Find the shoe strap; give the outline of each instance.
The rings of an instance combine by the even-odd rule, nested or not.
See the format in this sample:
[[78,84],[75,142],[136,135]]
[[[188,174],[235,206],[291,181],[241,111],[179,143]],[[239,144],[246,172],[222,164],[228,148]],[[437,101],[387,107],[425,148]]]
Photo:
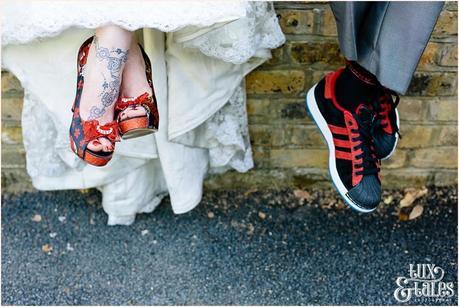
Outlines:
[[[77,57],[77,88],[78,94],[77,92],[77,97],[74,102],[71,109],[72,113],[79,105],[79,101],[81,97],[82,88],[83,86],[84,80],[82,75],[83,69],[87,61],[90,47],[92,42],[94,38],[94,36],[92,36],[89,38],[80,46]],[[76,106],[77,100],[78,102],[78,106]]]
[[135,98],[128,98],[124,97],[118,100],[118,101],[115,106],[115,111],[120,112],[124,111],[124,110],[130,106],[136,105],[140,105],[147,108],[147,112],[151,112],[151,110],[154,110],[153,100],[152,96],[146,92],[141,95]]
[[103,125],[100,124],[98,120],[94,120],[84,121],[82,120],[83,129],[85,142],[89,142],[100,137],[108,138],[112,143],[120,141],[119,130],[117,121],[112,121]]

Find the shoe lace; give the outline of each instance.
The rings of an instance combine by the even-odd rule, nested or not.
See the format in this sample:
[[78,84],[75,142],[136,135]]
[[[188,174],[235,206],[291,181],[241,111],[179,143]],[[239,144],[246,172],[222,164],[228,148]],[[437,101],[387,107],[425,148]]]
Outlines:
[[[388,124],[385,119],[388,115],[388,109],[384,108],[383,105],[387,105],[393,109],[397,108],[400,101],[399,95],[394,91],[380,85],[381,92],[378,99],[374,99],[372,103],[373,110],[375,111],[375,118],[373,122],[374,131],[378,132],[384,129]],[[393,129],[398,135],[400,139],[402,138],[397,125],[394,125]],[[395,100],[392,98],[395,97]]]
[[368,116],[364,116],[354,113],[354,117],[356,120],[358,125],[358,129],[351,129],[352,133],[359,135],[351,140],[354,142],[358,142],[358,144],[352,149],[356,150],[361,149],[362,153],[356,156],[356,159],[362,159],[362,163],[355,165],[359,168],[362,167],[363,169],[356,172],[356,175],[365,175],[376,174],[379,172],[378,161],[374,152],[373,140],[374,124],[375,116],[372,114],[368,114]]

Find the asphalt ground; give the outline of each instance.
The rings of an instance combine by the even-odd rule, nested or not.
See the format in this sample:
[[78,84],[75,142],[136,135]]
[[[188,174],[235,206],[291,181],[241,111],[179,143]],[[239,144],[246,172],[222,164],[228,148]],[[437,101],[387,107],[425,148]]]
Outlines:
[[189,214],[173,215],[168,198],[153,213],[139,215],[133,226],[106,226],[107,217],[100,205],[100,194],[95,191],[83,194],[78,191],[40,192],[16,194],[2,194],[2,305],[43,305],[184,305],[206,304],[236,305],[375,304],[398,304],[394,297],[397,277],[408,276],[408,265],[426,263],[438,265],[445,271],[443,282],[454,282],[454,296],[437,299],[428,297],[412,298],[407,304],[457,305],[457,251],[457,187],[429,188],[428,194],[414,203],[424,208],[421,216],[405,222],[397,207],[405,191],[386,191],[384,197],[387,203],[371,214],[359,214],[345,207],[331,190],[312,190],[299,198],[290,190],[234,191],[206,192],[201,204]]

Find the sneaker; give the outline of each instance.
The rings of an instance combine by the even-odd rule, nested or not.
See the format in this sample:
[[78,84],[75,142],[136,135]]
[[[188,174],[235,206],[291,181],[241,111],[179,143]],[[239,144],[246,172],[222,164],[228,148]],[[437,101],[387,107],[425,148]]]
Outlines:
[[347,204],[352,208],[360,212],[370,212],[374,210],[381,200],[380,163],[375,154],[372,135],[372,126],[375,119],[375,115],[371,107],[364,103],[358,104],[354,110],[348,109],[338,103],[335,93],[335,81],[344,69],[343,68],[329,74],[317,84],[308,91],[306,102],[309,111],[324,137],[329,148],[329,169],[332,180],[336,188]]
[[[379,85],[380,91],[379,98],[372,104],[375,114],[373,137],[375,152],[378,159],[385,160],[389,158],[394,154],[398,141],[401,136],[399,132],[399,127],[400,123],[397,108],[399,101],[399,95],[393,91]],[[393,100],[393,96],[395,96],[395,101]]]

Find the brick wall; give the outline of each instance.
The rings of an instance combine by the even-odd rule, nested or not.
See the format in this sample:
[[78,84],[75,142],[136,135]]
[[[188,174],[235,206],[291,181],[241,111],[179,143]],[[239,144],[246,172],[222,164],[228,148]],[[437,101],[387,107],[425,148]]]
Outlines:
[[[248,109],[251,136],[256,167],[245,175],[232,172],[218,176],[213,176],[206,181],[206,188],[296,187],[329,185],[327,174],[327,150],[319,132],[307,115],[304,106],[305,91],[327,72],[335,69],[344,63],[339,51],[333,15],[326,3],[308,2],[277,2],[276,8],[282,28],[287,37],[287,42],[273,52],[273,58],[247,77]],[[383,164],[383,184],[387,187],[414,186],[429,184],[445,185],[457,183],[457,2],[450,2],[445,5],[430,41],[424,53],[407,95],[403,97],[399,107],[401,118],[401,130],[403,137],[393,158]],[[21,137],[20,118],[23,93],[19,83],[11,74],[2,71],[2,185],[10,190],[21,190],[30,186],[28,177],[25,171],[25,160]]]

